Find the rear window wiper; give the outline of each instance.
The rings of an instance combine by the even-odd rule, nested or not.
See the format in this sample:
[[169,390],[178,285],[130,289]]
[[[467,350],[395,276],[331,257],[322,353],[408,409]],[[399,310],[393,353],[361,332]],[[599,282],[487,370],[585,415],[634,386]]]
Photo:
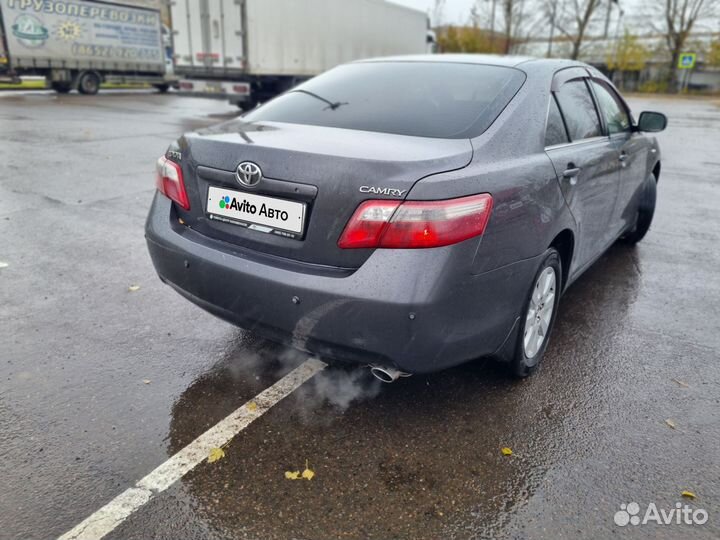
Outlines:
[[350,104],[347,102],[333,102],[319,95],[309,91],[302,89],[291,90],[289,93],[296,92],[305,94],[315,98],[329,105],[325,109],[335,110],[344,105]]

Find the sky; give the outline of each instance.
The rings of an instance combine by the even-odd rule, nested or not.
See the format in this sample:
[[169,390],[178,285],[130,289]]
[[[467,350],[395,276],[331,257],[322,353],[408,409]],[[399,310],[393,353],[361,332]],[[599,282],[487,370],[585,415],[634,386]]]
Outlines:
[[[451,24],[464,24],[468,22],[471,8],[475,4],[476,0],[445,0],[445,5],[443,12],[444,23]],[[389,1],[418,9],[431,15],[435,4],[435,0],[389,0]],[[642,0],[621,0],[620,4],[630,11],[634,11],[637,6],[638,2],[642,2]]]
[[[444,17],[447,23],[451,23],[458,24],[466,22],[469,17],[470,10],[476,0],[445,0]],[[434,0],[390,0],[392,2],[415,8],[425,12],[431,14],[435,3]]]

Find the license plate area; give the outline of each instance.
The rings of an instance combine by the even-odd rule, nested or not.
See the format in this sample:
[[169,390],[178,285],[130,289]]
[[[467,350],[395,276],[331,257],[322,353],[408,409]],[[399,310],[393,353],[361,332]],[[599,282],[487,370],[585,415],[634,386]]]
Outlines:
[[261,232],[297,239],[302,238],[304,232],[307,206],[305,203],[263,195],[232,190],[209,185],[207,198],[206,211],[210,219],[226,222]]

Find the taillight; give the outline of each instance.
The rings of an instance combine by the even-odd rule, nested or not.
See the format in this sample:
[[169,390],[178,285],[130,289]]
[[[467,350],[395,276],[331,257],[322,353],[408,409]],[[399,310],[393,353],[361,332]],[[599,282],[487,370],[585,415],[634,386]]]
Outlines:
[[380,240],[400,202],[394,201],[377,200],[377,201],[364,201],[357,209],[346,226],[338,242],[338,246],[342,248],[366,248],[379,247]]
[[158,190],[186,210],[190,210],[190,205],[185,188],[182,171],[181,167],[176,163],[167,159],[164,155],[157,160],[156,171],[156,185]]
[[363,202],[357,209],[346,226],[338,242],[339,248],[425,248],[449,245],[483,234],[492,209],[493,201],[491,194],[481,194],[462,198],[438,201],[404,201],[373,200]]
[[233,85],[233,91],[238,94],[245,95],[250,95],[250,85],[246,83],[240,83],[242,84],[237,84]]

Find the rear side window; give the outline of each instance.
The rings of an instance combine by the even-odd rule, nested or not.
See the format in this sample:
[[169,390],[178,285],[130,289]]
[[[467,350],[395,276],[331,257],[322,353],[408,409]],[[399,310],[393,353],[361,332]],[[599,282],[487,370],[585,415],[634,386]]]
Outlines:
[[510,67],[444,62],[361,62],[340,66],[312,79],[246,115],[244,119],[248,121],[271,121],[438,138],[471,138],[479,135],[488,128],[521,87],[525,79],[524,72]]
[[563,144],[569,142],[567,134],[560,111],[554,96],[551,95],[545,138],[545,146],[551,146],[559,144]]
[[584,80],[580,79],[575,79],[564,84],[557,93],[557,97],[571,140],[576,141],[602,135],[599,118],[589,90]]
[[630,119],[623,105],[615,92],[603,83],[592,81],[593,88],[598,99],[600,109],[605,119],[610,134],[625,132],[630,131]]

